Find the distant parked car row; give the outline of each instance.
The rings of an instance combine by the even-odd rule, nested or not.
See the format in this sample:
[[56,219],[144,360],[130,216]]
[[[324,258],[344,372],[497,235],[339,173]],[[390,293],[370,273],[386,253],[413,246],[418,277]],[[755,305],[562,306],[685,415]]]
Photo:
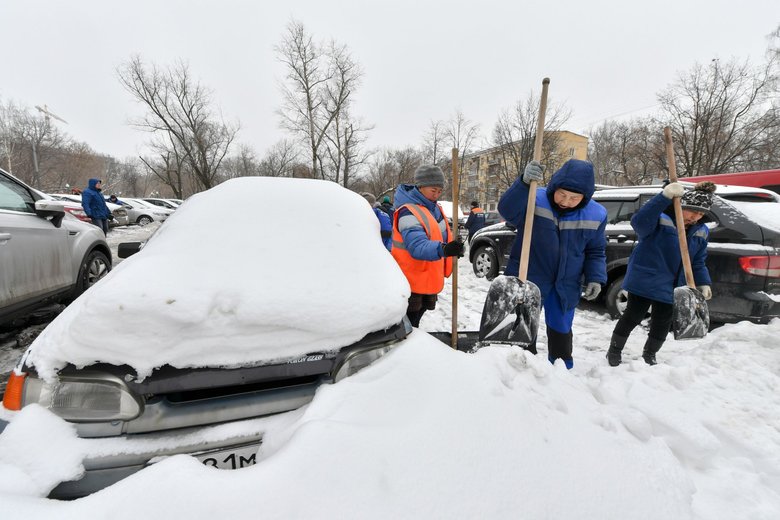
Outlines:
[[[164,222],[180,203],[178,199],[164,199],[150,198],[146,199],[122,197],[117,204],[109,202],[107,198],[106,203],[113,217],[109,222],[110,227],[130,224],[147,225],[153,222]],[[81,220],[91,222],[81,206],[81,196],[70,194],[49,194],[53,199],[71,203],[64,206],[65,211],[69,212]]]
[[[711,209],[715,221],[708,224],[710,231],[707,265],[712,279],[713,299],[708,303],[712,322],[734,322],[742,320],[765,322],[780,316],[780,196],[768,190],[730,186],[718,186],[716,200]],[[602,297],[607,309],[614,318],[620,316],[625,308],[627,295],[621,287],[629,258],[637,239],[629,220],[641,206],[661,190],[662,186],[636,186],[628,187],[598,189],[592,198],[608,210],[607,241],[607,285]],[[476,275],[491,280],[503,272],[516,236],[516,230],[508,223],[485,227],[475,234],[470,244],[469,257]]]

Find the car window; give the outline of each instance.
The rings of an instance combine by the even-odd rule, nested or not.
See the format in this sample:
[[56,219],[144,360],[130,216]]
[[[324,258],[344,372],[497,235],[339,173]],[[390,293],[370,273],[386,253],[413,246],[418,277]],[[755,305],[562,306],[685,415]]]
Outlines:
[[623,222],[629,222],[636,211],[636,205],[634,201],[606,200],[604,201],[599,201],[607,210],[607,220],[608,224],[617,224]]
[[0,176],[0,209],[10,210],[14,211],[30,213],[35,213],[34,206],[34,200],[29,192],[25,189],[4,176]]

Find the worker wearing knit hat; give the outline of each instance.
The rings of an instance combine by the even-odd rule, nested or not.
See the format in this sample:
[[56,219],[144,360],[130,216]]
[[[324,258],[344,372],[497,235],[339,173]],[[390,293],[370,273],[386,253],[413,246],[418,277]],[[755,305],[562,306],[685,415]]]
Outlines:
[[692,211],[703,213],[708,213],[712,205],[716,188],[714,183],[707,181],[703,181],[695,185],[693,189],[688,191],[682,196],[681,201],[682,209]]
[[417,168],[414,174],[414,183],[418,188],[430,186],[442,188],[444,187],[444,175],[442,171],[438,166],[430,165],[424,165]]

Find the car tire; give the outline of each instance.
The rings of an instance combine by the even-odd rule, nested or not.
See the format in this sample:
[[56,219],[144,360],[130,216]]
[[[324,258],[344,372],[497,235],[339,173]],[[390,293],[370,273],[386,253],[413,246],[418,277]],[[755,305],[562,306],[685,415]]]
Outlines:
[[482,246],[478,248],[473,256],[472,264],[475,275],[479,278],[485,278],[488,280],[493,280],[498,274],[498,260],[494,248],[489,246]]
[[627,303],[628,292],[622,288],[622,285],[625,277],[621,275],[614,280],[609,286],[605,296],[605,302],[606,308],[613,319],[617,319],[621,317],[626,307]]
[[111,265],[109,259],[103,252],[96,250],[91,250],[85,257],[81,264],[75,290],[73,297],[77,297],[108,274],[111,269]]
[[137,224],[141,226],[145,226],[152,223],[153,221],[154,220],[150,217],[145,215],[141,215],[137,220]]

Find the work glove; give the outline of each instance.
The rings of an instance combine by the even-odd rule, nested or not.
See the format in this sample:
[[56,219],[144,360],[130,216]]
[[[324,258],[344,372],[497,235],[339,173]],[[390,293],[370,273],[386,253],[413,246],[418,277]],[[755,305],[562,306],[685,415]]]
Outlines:
[[697,288],[702,294],[705,300],[710,300],[712,297],[712,291],[710,286],[708,285],[701,285],[703,286],[698,286]]
[[602,288],[600,284],[595,282],[588,283],[582,296],[585,300],[591,301],[597,298],[600,293]]
[[454,256],[463,257],[464,253],[464,244],[459,240],[454,240],[443,245],[443,257],[450,257]]
[[663,192],[663,196],[671,200],[676,197],[682,197],[685,191],[683,186],[677,182],[673,182],[664,187]]
[[522,179],[524,183],[529,184],[533,181],[540,182],[543,180],[543,175],[544,167],[537,161],[530,161],[526,166],[523,175]]

